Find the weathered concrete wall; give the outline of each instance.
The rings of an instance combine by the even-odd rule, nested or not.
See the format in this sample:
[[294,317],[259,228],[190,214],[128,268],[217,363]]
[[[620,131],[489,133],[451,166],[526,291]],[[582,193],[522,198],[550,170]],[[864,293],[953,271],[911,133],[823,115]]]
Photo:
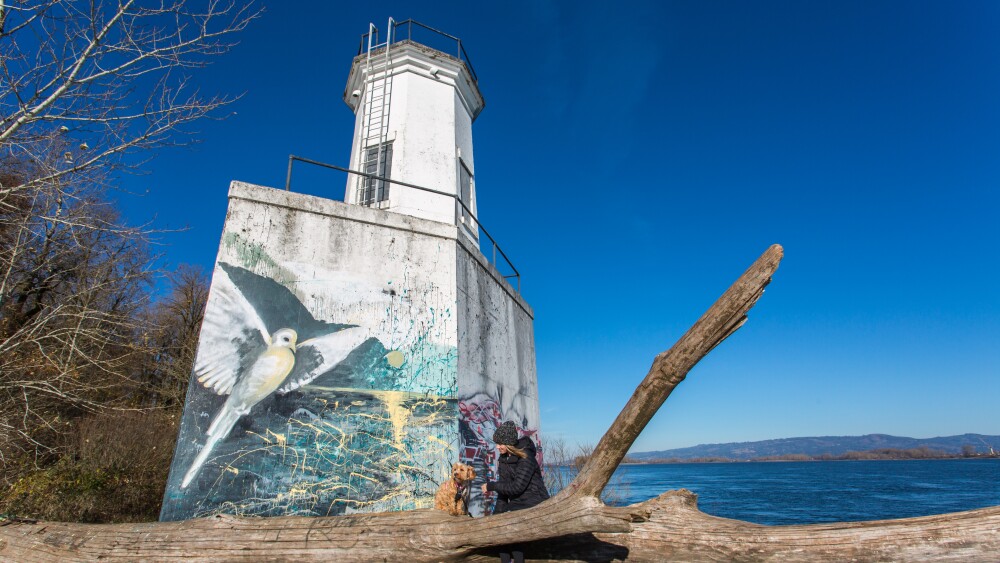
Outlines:
[[[472,244],[463,237],[459,239],[457,260],[458,334],[458,391],[462,460],[474,466],[479,474],[493,481],[497,478],[497,453],[491,437],[497,426],[508,419],[516,423],[522,436],[529,436],[539,448],[538,458],[541,463],[540,423],[533,329],[533,311]],[[481,515],[495,499],[483,498],[479,489],[474,487],[471,510],[475,516]]]
[[[453,458],[457,443],[457,321],[455,317],[455,228],[445,225],[287,192],[234,183],[201,337],[196,372],[192,377],[161,518],[178,519],[215,513],[316,515],[428,507]],[[258,403],[236,410],[232,429],[219,438],[201,467],[184,483],[198,455],[209,444],[211,424],[227,409],[227,398],[249,393],[239,385],[262,369],[261,362],[282,351],[267,347],[260,332],[274,334],[282,328],[298,331],[298,343],[289,380],[311,374],[314,379],[287,393],[269,392]],[[352,331],[363,331],[362,337],[339,343],[347,355],[335,365],[316,365],[316,353],[334,356],[338,334]],[[224,380],[228,372],[237,382],[228,397],[202,385]],[[325,346],[307,345],[308,340],[334,339]]]
[[[437,486],[447,478],[451,463],[461,458],[478,466],[482,478],[495,477],[495,450],[490,438],[497,423],[510,419],[532,436],[539,428],[531,311],[454,225],[234,182],[179,436],[160,519],[171,520],[221,513],[322,515],[431,507]],[[473,513],[483,513],[483,501],[474,487]]]

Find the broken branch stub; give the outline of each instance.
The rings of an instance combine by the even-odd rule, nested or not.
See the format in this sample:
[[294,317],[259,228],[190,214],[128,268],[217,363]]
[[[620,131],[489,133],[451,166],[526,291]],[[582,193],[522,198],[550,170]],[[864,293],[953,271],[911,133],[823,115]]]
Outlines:
[[558,496],[575,495],[599,496],[630,447],[672,391],[685,377],[692,367],[720,343],[745,323],[747,314],[762,294],[781,261],[783,250],[780,245],[773,245],[762,254],[672,347],[655,358],[649,372],[603,437],[573,483]]

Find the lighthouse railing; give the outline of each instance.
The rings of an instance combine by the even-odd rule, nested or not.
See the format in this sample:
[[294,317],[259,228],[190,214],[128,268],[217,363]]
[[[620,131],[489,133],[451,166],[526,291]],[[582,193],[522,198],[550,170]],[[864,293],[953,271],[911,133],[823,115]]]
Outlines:
[[[456,215],[463,211],[464,216],[472,220],[480,232],[490,241],[492,249],[492,259],[484,252],[483,254],[504,279],[513,280],[518,294],[521,290],[521,275],[510,259],[468,206],[455,194],[429,188],[422,186],[348,168],[322,162],[294,155],[289,155],[285,188],[286,192],[291,190],[293,165],[296,161],[338,171],[356,175],[391,184],[422,191],[453,199],[456,205]],[[497,260],[498,253],[513,274],[504,274]]]
[[[391,23],[391,29],[386,43],[391,44],[406,41],[422,44],[454,57],[463,62],[466,66],[474,83],[478,83],[478,79],[469,56],[464,47],[461,39],[454,36],[411,19]],[[372,45],[380,47],[386,44],[379,41],[379,32],[378,28],[373,28],[367,33],[362,35],[358,52],[359,56],[364,53],[370,36],[373,36]]]

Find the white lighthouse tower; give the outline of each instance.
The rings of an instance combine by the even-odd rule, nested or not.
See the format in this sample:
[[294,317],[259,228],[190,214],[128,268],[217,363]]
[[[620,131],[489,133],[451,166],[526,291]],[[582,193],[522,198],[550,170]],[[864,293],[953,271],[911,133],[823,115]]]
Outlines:
[[[496,265],[500,257],[519,280],[519,275],[478,219],[471,126],[485,105],[473,67],[459,39],[411,21],[391,22],[382,42],[372,25],[352,63],[344,98],[357,116],[344,202],[301,194],[286,190],[233,182],[195,362],[161,514],[166,521],[220,513],[322,515],[428,508],[455,460],[473,465],[481,479],[495,479],[497,453],[491,439],[495,427],[508,420],[538,444],[539,418],[532,309]],[[472,515],[482,515],[493,502],[474,485],[469,505]]]
[[[343,98],[356,114],[355,129],[350,168],[382,177],[391,178],[456,196],[459,204],[453,198],[368,177],[351,175],[344,198],[348,203],[375,207],[431,220],[465,226],[463,231],[476,241],[479,229],[472,222],[476,212],[472,124],[485,105],[474,71],[459,39],[409,20],[398,24],[390,19],[384,42],[379,42],[378,29],[371,25],[353,62]],[[413,40],[414,31],[433,37],[451,49],[448,53]]]

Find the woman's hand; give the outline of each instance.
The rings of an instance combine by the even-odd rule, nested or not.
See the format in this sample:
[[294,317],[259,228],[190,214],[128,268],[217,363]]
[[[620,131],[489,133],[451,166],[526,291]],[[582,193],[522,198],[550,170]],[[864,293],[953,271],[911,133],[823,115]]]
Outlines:
[[488,492],[487,483],[484,482],[482,486],[481,487],[482,492],[484,495]]

